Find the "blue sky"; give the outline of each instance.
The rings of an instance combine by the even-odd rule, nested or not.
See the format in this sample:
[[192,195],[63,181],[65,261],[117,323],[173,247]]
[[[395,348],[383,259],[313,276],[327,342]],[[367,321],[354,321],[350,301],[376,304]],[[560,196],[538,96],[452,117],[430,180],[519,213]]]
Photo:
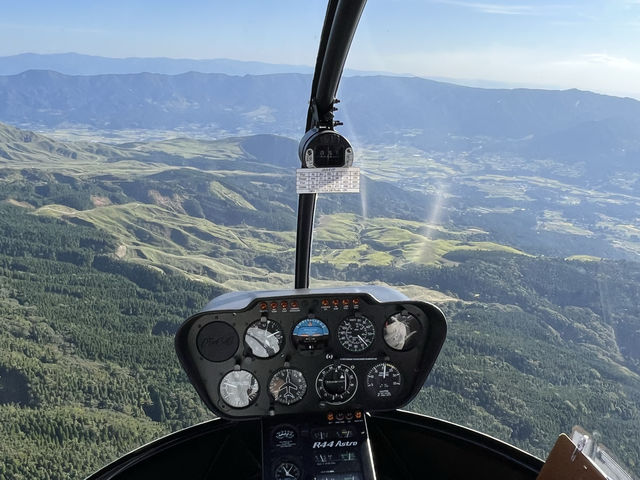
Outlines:
[[[640,0],[523,1],[411,0],[369,0],[348,61],[351,68],[413,74],[422,76],[485,80],[513,85],[587,89],[610,94],[640,96]],[[326,2],[317,0],[256,0],[216,1],[112,0],[108,2],[59,0],[55,2],[23,0],[19,2],[0,0],[0,56],[26,52],[47,53],[73,52],[116,57],[139,56],[163,56],[179,58],[229,58],[293,64],[313,65]]]

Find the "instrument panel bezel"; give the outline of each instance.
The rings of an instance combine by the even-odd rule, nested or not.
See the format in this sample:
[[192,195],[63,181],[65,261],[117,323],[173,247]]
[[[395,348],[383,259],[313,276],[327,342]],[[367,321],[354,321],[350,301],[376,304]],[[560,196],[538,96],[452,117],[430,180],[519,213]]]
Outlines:
[[[443,313],[431,303],[410,300],[393,289],[377,286],[364,286],[339,289],[310,289],[231,293],[216,298],[201,311],[185,321],[177,332],[175,342],[179,360],[202,399],[209,409],[219,416],[236,419],[261,417],[274,415],[322,412],[341,408],[362,409],[371,412],[397,409],[409,403],[421,388],[436,359],[446,335],[446,324]],[[320,370],[333,363],[343,363],[355,371],[360,385],[350,401],[340,405],[323,402],[318,396],[314,385]],[[226,322],[234,328],[239,338],[238,350],[228,359],[221,362],[210,362],[200,355],[196,342],[200,329],[213,322]],[[257,377],[260,388],[257,399],[250,405],[240,409],[232,408],[219,398],[218,386],[221,378],[233,369],[249,370]],[[279,323],[285,335],[284,344],[275,356],[263,358],[253,356],[243,340],[248,326],[263,315]],[[357,312],[366,316],[375,323],[376,335],[373,344],[363,352],[355,353],[341,347],[336,333],[341,320]],[[408,351],[395,350],[386,344],[383,337],[384,323],[389,316],[406,310],[418,319],[422,330],[415,347]],[[307,384],[307,392],[300,401],[288,406],[274,402],[268,391],[268,385],[273,374],[286,366],[302,370]],[[364,390],[363,382],[371,366],[385,361],[396,366],[402,373],[403,386],[395,398],[374,398]],[[292,340],[292,332],[295,324],[310,315],[321,320],[329,327],[329,340],[326,348],[319,351],[298,351]],[[269,308],[271,303],[298,302],[299,308],[293,311],[280,309],[264,311],[259,307],[266,302]],[[321,304],[324,298],[338,299],[337,307],[331,302],[327,308]],[[351,300],[346,307],[343,303],[343,299]],[[359,302],[356,307],[352,301],[355,297]]]

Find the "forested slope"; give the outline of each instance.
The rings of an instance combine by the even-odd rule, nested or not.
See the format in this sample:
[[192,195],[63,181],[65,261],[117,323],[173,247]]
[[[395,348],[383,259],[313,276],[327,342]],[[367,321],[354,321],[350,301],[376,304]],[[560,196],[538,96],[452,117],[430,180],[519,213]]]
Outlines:
[[[7,128],[0,176],[0,479],[80,478],[131,449],[161,435],[211,417],[179,368],[172,346],[176,327],[213,297],[228,290],[291,286],[295,211],[291,158],[277,153],[292,146],[291,140],[262,137],[205,142],[178,139],[152,144],[65,144]],[[548,204],[567,195],[588,199],[592,191],[569,191],[567,186],[538,178],[528,183],[526,195],[502,182],[480,178],[471,190],[474,172],[466,171],[462,187],[447,190],[448,198],[414,188],[400,188],[394,179],[363,178],[364,195],[321,198],[313,268],[314,282],[385,282],[417,293],[423,301],[437,299],[449,318],[449,337],[432,375],[410,408],[477,428],[544,457],[558,434],[578,424],[600,433],[602,441],[634,470],[640,465],[640,349],[640,265],[632,260],[637,249],[630,213],[638,201],[633,195],[608,195],[603,185],[593,206],[585,201],[584,226],[549,214]],[[628,261],[583,256],[601,244]],[[438,169],[469,169],[467,160],[446,164],[444,158]],[[275,167],[259,152],[268,152],[284,161]],[[555,237],[552,255],[541,255]],[[443,205],[439,220],[432,213]]]

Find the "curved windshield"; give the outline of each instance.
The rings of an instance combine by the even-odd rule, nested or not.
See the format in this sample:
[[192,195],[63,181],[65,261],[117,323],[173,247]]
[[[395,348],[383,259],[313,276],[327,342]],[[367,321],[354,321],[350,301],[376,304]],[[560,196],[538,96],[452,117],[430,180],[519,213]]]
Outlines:
[[[298,143],[304,132],[313,72],[326,4],[319,2],[116,3],[105,5],[24,2],[6,6],[0,25],[0,436],[0,478],[82,478],[132,449],[161,436],[212,418],[179,366],[172,342],[178,326],[215,296],[228,291],[285,289],[293,287],[297,198]],[[352,142],[361,192],[318,196],[311,267],[311,286],[390,285],[412,298],[436,304],[448,317],[448,337],[428,381],[407,409],[467,426],[545,458],[560,433],[589,436],[595,461],[615,460],[631,474],[640,472],[640,101],[640,5],[636,2],[477,2],[437,0],[427,1],[369,2],[361,19],[338,91],[337,129]]]

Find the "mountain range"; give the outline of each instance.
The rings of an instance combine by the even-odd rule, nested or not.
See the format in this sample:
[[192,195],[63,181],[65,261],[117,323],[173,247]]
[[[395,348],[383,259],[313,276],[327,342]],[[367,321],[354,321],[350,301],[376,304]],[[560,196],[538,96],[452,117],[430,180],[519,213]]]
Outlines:
[[[361,144],[401,144],[434,151],[508,152],[528,158],[561,160],[571,164],[583,162],[590,167],[604,159],[622,167],[634,166],[640,157],[640,102],[632,99],[607,96],[578,90],[484,89],[460,86],[418,78],[378,76],[357,76],[343,79],[337,95],[343,99],[336,117],[345,122],[344,133]],[[190,72],[178,75],[144,73],[116,75],[74,76],[48,71],[27,71],[16,75],[0,76],[0,121],[32,129],[60,129],[78,127],[112,130],[131,129],[179,129],[183,131],[205,130],[220,135],[240,135],[250,133],[273,133],[301,137],[311,77],[303,74],[277,74],[236,76]]]
[[[44,54],[27,53],[0,57],[0,75],[12,75],[21,73],[28,70],[50,70],[71,75],[131,74],[147,72],[173,75],[190,72],[211,73],[221,73],[231,75],[257,75],[283,73],[302,73],[309,74],[313,73],[313,67],[304,65],[277,64],[254,61],[246,61],[231,59],[193,59],[158,57],[140,57],[118,58],[72,53]],[[348,76],[355,75],[372,75],[381,73],[352,69],[345,69],[344,74]]]
[[[0,472],[5,478],[80,479],[112,459],[165,433],[210,417],[179,367],[173,351],[173,335],[181,321],[222,291],[290,287],[294,258],[296,140],[267,134],[204,141],[185,138],[118,144],[59,141],[43,135],[0,124],[0,336],[0,438],[6,439],[0,452]],[[443,152],[436,156],[397,144],[378,151],[368,150],[361,195],[325,195],[318,200],[311,283],[338,286],[350,282],[388,282],[414,298],[436,302],[450,318],[448,339],[430,379],[408,408],[476,428],[544,457],[559,434],[577,424],[596,431],[631,470],[639,466],[640,310],[637,293],[640,280],[638,229],[634,226],[639,200],[636,196],[576,186],[572,177],[560,182],[554,163],[520,165],[517,159],[501,156],[502,172],[488,158]]]
[[[82,478],[103,463],[162,434],[209,418],[174,358],[172,336],[180,322],[221,291],[289,287],[292,282],[296,197],[297,138],[301,137],[311,77],[303,72],[236,76],[220,73],[67,75],[51,71],[35,70],[0,77],[0,120],[13,125],[0,124],[0,354],[0,472],[2,478]],[[341,285],[347,282],[389,282],[414,298],[436,302],[450,318],[449,337],[431,377],[409,408],[474,427],[544,457],[558,434],[577,424],[596,431],[633,471],[640,465],[638,420],[640,416],[640,229],[637,222],[640,209],[640,102],[579,91],[493,90],[464,87],[416,78],[355,76],[342,79],[338,117],[347,124],[340,129],[357,145],[356,163],[363,171],[361,195],[328,195],[319,197],[312,263],[313,284]],[[123,129],[160,132],[158,141],[66,141],[76,127],[122,138]]]

